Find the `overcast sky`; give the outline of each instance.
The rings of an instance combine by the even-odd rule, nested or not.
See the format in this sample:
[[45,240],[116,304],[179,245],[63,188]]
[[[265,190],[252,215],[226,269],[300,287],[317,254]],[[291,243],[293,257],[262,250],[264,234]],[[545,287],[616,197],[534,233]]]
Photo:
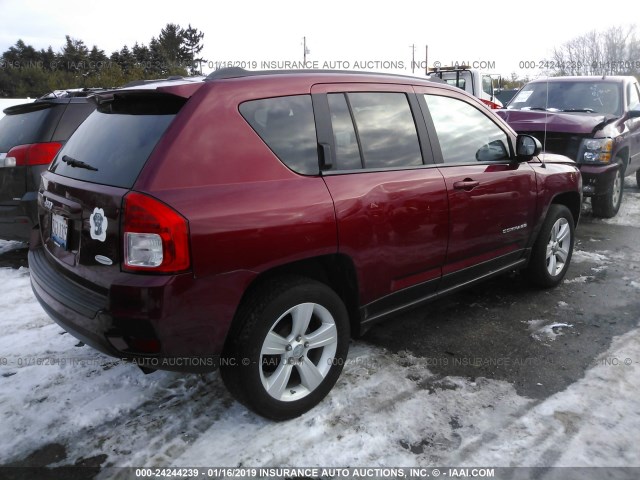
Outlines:
[[[136,42],[147,44],[169,21],[185,27],[190,24],[205,33],[203,54],[213,68],[223,62],[250,62],[247,66],[264,66],[262,62],[303,61],[303,37],[307,37],[308,61],[316,61],[321,69],[329,61],[331,66],[354,68],[356,61],[373,70],[395,70],[402,64],[406,73],[411,73],[412,44],[416,45],[416,60],[424,60],[427,44],[429,67],[436,62],[446,65],[456,62],[478,62],[492,72],[508,75],[514,71],[534,77],[539,75],[538,62],[551,58],[552,48],[594,29],[603,30],[616,25],[627,25],[640,19],[640,3],[636,0],[619,0],[607,7],[606,3],[548,0],[530,2],[502,1],[410,1],[366,2],[341,0],[231,1],[220,2],[111,0],[104,2],[69,0],[44,1],[34,0],[0,0],[0,51],[4,51],[20,39],[38,49],[52,46],[55,51],[60,51],[67,35],[84,41],[89,48],[95,44],[108,55],[126,45],[130,47]],[[537,67],[521,69],[524,60]]]

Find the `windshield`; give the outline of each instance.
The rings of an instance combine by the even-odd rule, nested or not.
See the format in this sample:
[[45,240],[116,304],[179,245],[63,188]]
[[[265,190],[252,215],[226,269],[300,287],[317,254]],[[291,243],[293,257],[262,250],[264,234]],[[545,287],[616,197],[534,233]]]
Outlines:
[[607,114],[618,116],[622,115],[622,94],[620,84],[611,82],[599,81],[579,81],[573,82],[567,81],[559,82],[550,81],[531,83],[525,86],[512,100],[508,105],[507,109],[577,112]]

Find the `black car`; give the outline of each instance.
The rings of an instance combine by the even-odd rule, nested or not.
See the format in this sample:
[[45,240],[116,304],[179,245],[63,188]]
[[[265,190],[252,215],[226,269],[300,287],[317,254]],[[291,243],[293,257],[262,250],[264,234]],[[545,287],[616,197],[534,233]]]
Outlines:
[[37,220],[37,191],[40,181],[40,175],[48,166],[62,146],[76,129],[96,107],[94,102],[88,101],[87,95],[94,93],[99,89],[79,89],[53,92],[33,102],[9,107],[4,110],[5,116],[0,119],[0,238],[10,240],[28,241],[31,229]]

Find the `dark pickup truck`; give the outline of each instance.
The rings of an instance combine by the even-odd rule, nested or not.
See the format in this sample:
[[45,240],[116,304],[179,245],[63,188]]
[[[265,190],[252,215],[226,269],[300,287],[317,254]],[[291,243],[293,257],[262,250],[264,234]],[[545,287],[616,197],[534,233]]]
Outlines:
[[538,138],[547,152],[565,155],[573,159],[578,163],[583,179],[583,194],[592,198],[593,215],[607,218],[616,216],[622,201],[625,176],[636,174],[636,180],[640,187],[640,90],[637,80],[632,76],[586,77],[560,77],[536,80],[529,83],[513,98],[506,108],[496,112],[519,133],[529,134]]

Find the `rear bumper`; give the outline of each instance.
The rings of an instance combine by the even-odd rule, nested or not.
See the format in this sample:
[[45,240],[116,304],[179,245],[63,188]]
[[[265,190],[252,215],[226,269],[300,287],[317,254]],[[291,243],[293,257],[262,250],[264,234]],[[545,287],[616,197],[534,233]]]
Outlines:
[[230,318],[217,318],[210,308],[204,308],[203,299],[215,299],[215,295],[204,296],[192,275],[152,276],[122,273],[122,278],[105,290],[82,285],[57,263],[43,247],[39,247],[29,250],[29,261],[32,288],[37,298],[50,317],[64,329],[88,345],[108,355],[127,360],[141,366],[154,369],[195,372],[203,372],[215,370],[219,364],[219,357],[230,322]]
[[578,165],[583,179],[583,192],[584,196],[596,196],[606,194],[610,189],[615,176],[615,173],[618,168],[618,164],[614,163],[609,165],[590,165],[580,164]]

